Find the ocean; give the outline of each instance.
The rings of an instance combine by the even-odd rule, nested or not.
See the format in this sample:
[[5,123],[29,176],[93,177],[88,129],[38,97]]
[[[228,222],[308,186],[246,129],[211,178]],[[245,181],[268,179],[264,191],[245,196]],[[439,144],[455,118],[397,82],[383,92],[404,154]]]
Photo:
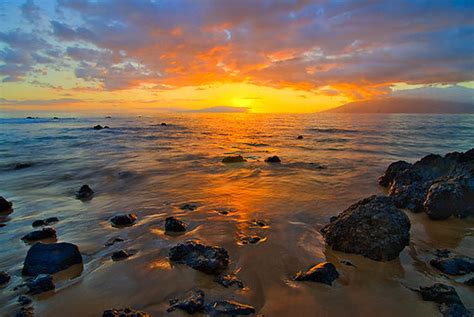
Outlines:
[[[19,310],[17,299],[21,292],[12,288],[22,283],[21,269],[29,245],[19,239],[33,230],[31,224],[34,220],[57,217],[58,240],[78,244],[84,259],[84,268],[55,275],[56,291],[37,297],[34,305],[37,316],[99,316],[107,308],[132,306],[157,316],[166,315],[169,299],[184,297],[189,290],[201,288],[209,299],[230,299],[255,306],[258,313],[267,316],[433,316],[439,314],[435,303],[422,301],[410,288],[446,280],[427,263],[434,248],[449,248],[474,257],[474,219],[449,219],[445,221],[431,221],[424,215],[407,212],[412,223],[411,242],[395,261],[383,263],[331,250],[326,247],[319,231],[329,219],[359,200],[373,194],[386,195],[376,180],[391,162],[398,160],[413,162],[430,153],[442,154],[455,151],[466,151],[474,147],[474,115],[341,114],[172,114],[136,117],[88,118],[0,118],[0,195],[14,202],[14,213],[0,216],[0,268],[13,276],[8,286],[0,290],[0,316],[7,316]],[[214,278],[182,265],[171,265],[167,259],[169,247],[190,239],[197,239],[207,244],[222,246],[228,250],[231,262],[229,271],[237,271],[246,288],[226,288],[214,282]],[[298,271],[325,260],[334,262],[341,276],[333,286],[293,281],[292,276]],[[164,219],[169,216],[178,217],[190,225],[183,235],[167,235],[164,231]],[[135,212],[139,218],[135,226],[119,229],[111,226],[109,220],[113,215]],[[87,184],[96,192],[92,200],[83,202],[75,198],[75,193],[83,184]],[[474,298],[468,286],[457,285],[457,290],[467,308],[474,309]],[[110,254],[119,249],[131,250],[134,256],[119,262],[111,261]],[[222,164],[223,157],[239,154],[248,160],[244,163]],[[262,239],[257,244],[245,244],[243,237],[257,235]],[[263,159],[275,155],[280,156],[281,164],[268,164]],[[126,240],[108,247],[104,243],[115,236]],[[93,130],[96,124],[107,125],[111,129]],[[194,204],[195,210],[180,209],[183,204]],[[350,260],[356,267],[341,265],[340,260]],[[30,167],[15,169],[16,163],[29,163]],[[263,221],[265,226],[255,226],[254,220]],[[185,316],[177,310],[169,316]]]

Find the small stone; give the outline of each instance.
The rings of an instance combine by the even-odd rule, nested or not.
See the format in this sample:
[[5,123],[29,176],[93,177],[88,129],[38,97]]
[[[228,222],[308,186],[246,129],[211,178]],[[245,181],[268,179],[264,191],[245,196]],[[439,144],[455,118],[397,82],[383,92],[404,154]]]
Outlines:
[[255,219],[251,221],[251,224],[254,226],[260,227],[264,228],[262,227],[266,227],[268,226],[264,221],[260,220],[257,220]]
[[128,226],[132,225],[136,222],[137,218],[137,215],[132,213],[124,215],[117,215],[110,219],[111,223],[115,226],[121,227],[124,226]]
[[196,270],[209,274],[217,275],[226,269],[229,263],[229,256],[225,248],[209,246],[193,241],[188,241],[171,248],[169,252],[169,260],[175,263],[185,264]]
[[474,286],[474,277],[471,277],[471,278],[465,281],[464,284],[468,285],[469,286]]
[[86,185],[82,185],[78,192],[76,194],[76,198],[80,200],[89,200],[93,198],[94,192],[89,186],[85,184]]
[[24,306],[28,305],[32,303],[32,299],[24,295],[20,295],[18,299],[18,301],[20,304],[20,305]]
[[303,139],[304,137],[301,135],[300,135],[296,138],[299,140]]
[[32,224],[33,227],[37,227],[46,225],[45,221],[43,220],[35,220]]
[[164,121],[163,123],[162,121],[161,126],[167,126],[167,125]]
[[0,286],[3,286],[7,284],[11,279],[10,275],[7,273],[3,271],[1,272],[0,273]]
[[335,266],[331,263],[327,262],[323,262],[313,266],[305,272],[300,271],[295,275],[294,280],[299,281],[312,281],[329,285],[332,285],[332,282],[338,278],[339,274],[337,271]]
[[175,300],[170,301],[170,307],[166,310],[169,312],[179,309],[185,311],[190,314],[193,314],[197,312],[201,312],[204,308],[204,301],[205,295],[203,291],[198,289],[199,290],[194,290],[190,297],[181,301]]
[[47,226],[48,225],[54,223],[59,222],[59,219],[56,217],[50,217],[44,220]]
[[28,293],[34,295],[38,294],[55,289],[55,285],[54,285],[52,276],[48,274],[41,274],[37,276],[36,276],[33,280],[27,283],[26,285],[28,289]]
[[34,317],[34,308],[32,307],[22,307],[19,312],[14,316],[16,317]]
[[192,211],[196,210],[199,206],[197,204],[191,203],[185,203],[187,204],[183,204],[180,208],[182,210]]
[[14,169],[17,170],[28,168],[34,165],[31,163],[16,163]]
[[125,259],[131,256],[127,251],[123,250],[121,250],[114,252],[111,257],[113,259],[111,260],[117,261]]
[[474,259],[470,257],[466,256],[453,256],[451,257],[434,259],[430,261],[430,264],[439,270],[446,274],[453,275],[461,275],[468,274],[474,272]]
[[261,237],[255,234],[254,235],[250,235],[240,234],[239,237],[240,242],[243,244],[255,244],[261,241],[262,239]]
[[187,224],[182,221],[174,217],[167,217],[165,221],[165,231],[168,232],[182,232],[186,231]]
[[93,129],[98,130],[100,130],[104,128],[100,125],[97,125],[93,127]]
[[231,274],[221,275],[217,276],[215,280],[218,283],[222,285],[227,288],[235,284],[236,285],[240,288],[244,288],[244,285],[241,279],[234,273],[229,273]]
[[0,196],[0,212],[10,212],[12,209],[12,202],[7,201],[4,197]]
[[113,237],[111,238],[110,239],[106,241],[105,246],[111,246],[115,244],[115,243],[122,242],[125,240],[119,237]]
[[206,311],[212,316],[228,315],[232,316],[245,315],[249,315],[255,313],[255,308],[252,306],[228,300],[218,300],[206,305]]
[[238,156],[229,156],[222,159],[222,163],[239,163],[246,162],[246,158],[245,160],[241,155],[236,155]]
[[448,304],[448,305],[456,303],[461,305],[462,303],[454,287],[439,283],[435,283],[434,285],[427,287],[420,287],[420,291],[422,298],[426,301],[431,301],[435,302],[439,304]]
[[77,264],[82,264],[82,257],[77,246],[73,244],[64,242],[60,243],[44,244],[40,242],[33,245],[28,251],[24,263],[22,274],[24,275],[35,276],[41,274],[53,274],[66,269]]
[[57,238],[56,234],[56,230],[53,228],[43,228],[42,230],[34,231],[22,237],[21,240],[25,241],[26,242],[30,242],[47,239],[55,239]]
[[128,307],[129,308],[120,309],[116,309],[114,308],[107,310],[104,311],[102,317],[151,317],[151,315],[147,313],[142,311],[138,311]]
[[266,157],[265,162],[270,163],[281,163],[281,161],[279,157],[277,156],[272,156],[267,158]]

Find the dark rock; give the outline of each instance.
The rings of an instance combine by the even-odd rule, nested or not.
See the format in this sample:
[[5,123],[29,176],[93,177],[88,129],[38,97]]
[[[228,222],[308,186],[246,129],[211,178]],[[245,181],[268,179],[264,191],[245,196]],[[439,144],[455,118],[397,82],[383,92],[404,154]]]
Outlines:
[[204,301],[205,295],[202,290],[194,290],[191,296],[181,301],[177,300],[171,301],[170,306],[167,310],[169,312],[179,309],[185,311],[190,314],[194,314],[194,313],[203,311],[204,307]]
[[22,237],[21,240],[22,240],[26,242],[31,242],[46,239],[56,239],[56,230],[53,228],[43,228],[42,230],[34,231]]
[[450,256],[451,255],[451,251],[447,249],[437,249],[434,251],[434,255],[438,257],[445,258]]
[[111,129],[109,128],[111,127],[107,126],[102,127],[105,129]]
[[206,311],[209,315],[214,316],[228,315],[232,316],[245,315],[249,315],[255,313],[255,308],[252,306],[228,300],[219,300],[213,302],[206,305]]
[[221,275],[217,276],[215,280],[218,283],[222,285],[227,288],[235,284],[236,285],[240,288],[244,288],[244,285],[241,279],[234,273],[229,273],[231,274]]
[[18,301],[22,306],[26,306],[32,303],[32,299],[27,296],[23,295],[20,295],[18,299]]
[[113,117],[110,116],[106,116],[105,118],[109,119]]
[[296,138],[299,140],[303,139],[304,137],[301,135],[300,135]]
[[0,286],[3,286],[7,284],[11,279],[10,275],[7,273],[3,271],[1,272],[0,273]]
[[324,262],[313,266],[305,272],[300,271],[295,275],[294,280],[299,281],[312,281],[322,283],[329,285],[332,285],[332,282],[338,278],[339,274],[333,264],[328,262]]
[[453,256],[451,257],[434,259],[430,261],[430,264],[439,270],[446,274],[453,275],[461,275],[468,274],[474,272],[474,259],[470,257],[466,256]]
[[167,217],[165,221],[165,231],[170,232],[182,232],[186,231],[187,224],[182,221],[174,217]]
[[53,120],[59,120],[59,118],[57,117],[53,117]]
[[398,186],[396,182],[389,190],[389,195],[393,198],[395,205],[399,208],[408,209],[416,213],[425,211],[423,205],[426,199],[426,195],[432,182],[421,183],[423,182],[414,182],[411,184]]
[[255,234],[251,235],[239,234],[239,239],[242,244],[255,244],[261,241],[262,239],[261,237]]
[[473,277],[469,279],[464,282],[464,284],[468,285],[469,286],[474,286],[474,277]]
[[88,185],[82,185],[78,192],[76,194],[76,198],[80,200],[89,200],[93,198],[94,192]]
[[122,226],[128,226],[132,225],[136,222],[137,218],[137,215],[136,215],[132,213],[124,215],[119,215],[115,216],[110,219],[111,223],[115,226],[121,227]]
[[186,264],[192,268],[203,272],[207,274],[212,274],[217,275],[227,268],[229,261],[229,256],[225,248],[208,246],[194,241],[188,241],[171,248],[169,252],[169,260],[175,263]]
[[111,257],[113,259],[111,260],[117,261],[125,259],[131,256],[127,251],[123,250],[121,250],[114,252]]
[[16,163],[14,169],[17,170],[28,168],[34,165],[31,163]]
[[151,317],[151,315],[147,313],[142,311],[138,311],[128,307],[129,308],[120,309],[116,309],[114,308],[107,310],[104,311],[102,317]]
[[167,126],[167,125],[164,121],[163,123],[162,121],[161,126]]
[[118,237],[114,237],[110,238],[110,239],[106,241],[105,246],[111,246],[115,244],[116,243],[125,241],[123,240],[125,239]]
[[272,156],[267,158],[266,157],[265,162],[270,163],[281,163],[281,161],[279,157],[277,156]]
[[413,165],[409,163],[404,161],[396,161],[398,162],[391,163],[388,167],[384,174],[380,177],[379,177],[378,181],[380,185],[385,187],[389,187],[395,179],[397,175],[404,171],[408,169]]
[[26,119],[37,119],[35,117],[27,116]]
[[450,181],[434,183],[429,189],[423,205],[426,213],[432,220],[443,220],[449,218],[451,215],[460,213],[463,207],[464,193],[463,189],[460,183],[455,181],[450,180]]
[[45,222],[47,225],[58,222],[60,220],[56,217],[50,217],[46,219],[45,218]]
[[36,227],[48,225],[58,222],[60,220],[56,217],[52,217],[42,220],[43,219],[38,220],[35,220],[32,224],[33,227]]
[[4,197],[0,196],[0,212],[7,212],[11,211],[12,207],[12,202],[7,201]]
[[474,315],[467,309],[466,309],[464,305],[460,304],[450,304],[452,305],[441,304],[439,307],[440,312],[442,313],[443,317],[471,317]]
[[437,283],[429,287],[420,287],[419,291],[424,301],[431,301],[439,304],[439,308],[444,317],[471,317],[472,315],[464,306],[456,291],[453,287],[438,283]]
[[29,294],[35,295],[55,289],[55,287],[52,276],[48,274],[41,274],[37,276],[31,281],[26,284],[28,291]]
[[263,228],[268,226],[264,221],[255,219],[251,221],[251,224],[254,226]]
[[222,163],[239,163],[246,162],[246,158],[245,160],[241,155],[236,155],[238,156],[229,156],[222,159]]
[[196,210],[199,206],[197,204],[191,203],[185,203],[187,204],[183,204],[180,208],[182,210],[192,211]]
[[356,267],[353,263],[347,260],[340,260],[340,264],[341,263],[348,266]]
[[34,317],[34,308],[32,307],[22,307],[19,312],[14,316],[16,317]]
[[35,276],[41,274],[53,274],[66,269],[75,264],[82,264],[82,257],[77,246],[73,244],[64,242],[51,244],[44,244],[40,242],[33,245],[29,250],[25,259],[22,274],[24,275]]
[[97,125],[93,127],[93,129],[98,130],[100,130],[104,128],[100,125]]
[[335,250],[351,253],[359,254],[378,261],[389,261],[395,259],[403,249],[409,242],[409,238],[410,222],[407,216],[400,210],[395,207],[391,198],[387,197],[372,196],[356,203],[341,213],[321,230],[327,244]]

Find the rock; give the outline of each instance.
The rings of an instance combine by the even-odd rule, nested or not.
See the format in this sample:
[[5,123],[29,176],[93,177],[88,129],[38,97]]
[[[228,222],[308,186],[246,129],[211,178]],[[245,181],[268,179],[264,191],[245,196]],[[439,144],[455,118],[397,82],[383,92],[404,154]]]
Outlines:
[[40,242],[33,245],[28,251],[25,259],[22,273],[23,275],[36,276],[40,274],[53,274],[66,269],[75,264],[82,264],[82,257],[77,246],[73,244],[64,242],[60,243],[44,244]]
[[22,307],[19,312],[14,316],[16,317],[34,317],[34,308],[32,307]]
[[266,157],[265,162],[270,163],[281,163],[281,161],[279,157],[277,156],[272,156],[267,158]]
[[259,227],[264,228],[269,226],[264,222],[264,221],[255,219],[251,221],[251,225],[257,227]]
[[189,241],[178,245],[171,248],[169,252],[169,260],[175,263],[186,264],[192,268],[203,272],[207,274],[212,274],[217,275],[227,268],[229,261],[229,256],[225,248],[209,246],[193,241]]
[[181,301],[177,300],[170,301],[170,307],[166,310],[169,312],[179,309],[185,311],[190,314],[194,314],[194,313],[203,311],[204,307],[204,301],[205,295],[203,291],[198,289],[199,290],[194,290],[191,296]]
[[353,263],[348,260],[340,260],[340,264],[341,263],[348,266],[356,267]]
[[446,317],[473,316],[464,306],[456,291],[453,287],[441,283],[437,283],[429,287],[420,287],[419,291],[424,301],[431,301],[439,304],[440,312]]
[[239,163],[246,162],[246,158],[245,160],[241,155],[236,155],[238,156],[229,156],[222,159],[222,163]]
[[109,129],[111,127],[107,126],[102,127],[105,129]]
[[453,275],[461,275],[468,274],[474,272],[474,259],[470,257],[466,256],[453,256],[451,257],[434,259],[430,261],[430,264],[439,270],[446,274]]
[[332,285],[332,282],[338,278],[339,274],[333,264],[328,262],[324,262],[318,264],[311,267],[305,272],[301,271],[295,274],[294,280],[299,281],[312,281],[329,285]]
[[386,187],[390,186],[395,179],[397,175],[404,171],[408,169],[413,165],[405,161],[396,161],[398,162],[391,163],[388,167],[384,174],[380,177],[379,177],[378,181],[380,185]]
[[434,251],[434,255],[441,258],[445,258],[450,256],[451,255],[451,251],[447,249],[437,249]]
[[53,120],[59,120],[59,117],[53,117]]
[[464,305],[460,304],[454,304],[450,305],[442,304],[439,307],[440,312],[442,313],[443,317],[471,317],[474,315],[467,309],[466,309]]
[[21,240],[25,241],[26,242],[31,242],[46,239],[55,239],[57,238],[56,234],[56,230],[53,228],[43,228],[42,230],[34,231],[22,237]]
[[18,299],[18,301],[22,306],[26,306],[32,303],[32,299],[24,295],[20,295]]
[[29,120],[33,119],[37,119],[35,117],[27,116],[26,119],[31,119]]
[[137,219],[137,215],[132,213],[124,215],[119,215],[115,216],[110,219],[111,223],[115,226],[121,227],[125,226],[129,226],[133,225],[136,221]]
[[301,135],[300,135],[296,138],[299,140],[303,139],[304,137]]
[[113,259],[111,260],[117,261],[125,259],[131,256],[127,251],[123,250],[121,250],[114,252],[111,257]]
[[0,287],[6,285],[11,279],[10,275],[7,273],[3,271],[1,272],[0,273]]
[[235,284],[236,285],[240,288],[244,288],[244,285],[241,279],[234,273],[229,273],[231,274],[221,275],[217,276],[215,280],[218,283],[227,288]]
[[167,126],[167,125],[164,121],[163,123],[162,121],[161,126]]
[[14,167],[15,170],[18,170],[28,168],[34,165],[31,163],[16,163]]
[[110,239],[106,241],[105,246],[111,246],[115,244],[116,243],[125,241],[123,240],[125,239],[118,237],[114,237],[110,238]]
[[377,261],[389,261],[395,259],[409,242],[409,238],[410,222],[407,216],[400,210],[395,207],[391,198],[387,197],[372,196],[356,203],[341,213],[321,230],[327,244],[335,250],[350,253],[359,254]]
[[465,281],[464,284],[468,285],[469,286],[474,286],[474,277],[471,277],[471,278]]
[[32,227],[37,227],[46,225],[45,221],[43,220],[36,220],[32,223]]
[[36,227],[48,225],[58,222],[60,220],[56,217],[52,217],[42,220],[43,219],[38,220],[35,220],[32,224],[33,227]]
[[261,237],[255,234],[251,235],[247,235],[242,233],[243,234],[239,234],[239,239],[242,244],[255,244],[261,241],[262,239]]
[[138,311],[128,307],[129,308],[120,309],[116,309],[114,308],[107,310],[104,311],[102,317],[151,317],[151,315],[147,313],[142,311]]
[[10,212],[12,208],[12,202],[7,201],[4,197],[0,196],[0,212]]
[[451,181],[434,183],[429,189],[423,205],[426,213],[432,220],[443,220],[449,218],[451,215],[460,213],[463,206],[464,194],[463,189],[459,182]]
[[104,128],[100,125],[97,125],[93,127],[93,129],[98,130],[100,130]]
[[186,231],[187,224],[182,221],[174,217],[167,217],[165,221],[165,231],[168,232],[182,232]]
[[76,194],[76,198],[80,200],[89,200],[93,198],[94,192],[88,185],[82,185],[78,192]]
[[52,276],[48,274],[41,274],[39,275],[38,275],[31,281],[26,284],[28,291],[29,294],[35,295],[55,289],[55,287]]
[[197,204],[191,203],[187,203],[180,206],[181,211],[182,210],[193,211],[197,209],[199,206]]
[[228,315],[232,316],[245,315],[249,315],[255,313],[255,308],[252,306],[228,300],[218,300],[206,305],[206,311],[209,315],[214,316]]

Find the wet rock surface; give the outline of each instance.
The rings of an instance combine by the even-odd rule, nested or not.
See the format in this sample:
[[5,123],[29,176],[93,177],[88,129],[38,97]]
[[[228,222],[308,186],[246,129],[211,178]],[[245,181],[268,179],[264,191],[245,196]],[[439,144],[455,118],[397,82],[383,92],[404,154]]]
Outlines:
[[111,224],[118,227],[129,226],[133,225],[136,221],[137,219],[137,215],[132,213],[128,214],[115,216],[110,219]]
[[82,185],[78,192],[76,192],[76,198],[80,200],[89,200],[93,198],[94,192],[89,186],[90,185],[84,184],[86,185]]
[[187,227],[186,223],[185,223],[177,218],[173,217],[167,217],[165,221],[165,231],[168,232],[185,232]]
[[151,315],[145,312],[132,309],[132,308],[128,307],[128,308],[121,309],[117,309],[113,308],[105,311],[103,312],[102,317],[151,317]]
[[468,274],[474,272],[474,259],[470,257],[466,256],[458,255],[452,255],[448,257],[441,257],[430,261],[430,264],[442,272],[446,274],[453,275],[461,275]]
[[117,261],[123,260],[131,256],[131,255],[128,251],[124,250],[120,250],[115,252],[111,255],[112,260]]
[[180,301],[176,299],[171,301],[170,302],[170,307],[166,310],[169,312],[179,309],[185,311],[190,314],[193,314],[198,312],[202,312],[204,309],[205,293],[201,290],[198,289],[193,291],[189,297],[185,299]]
[[12,207],[12,202],[7,201],[4,197],[0,196],[0,212],[7,212],[11,211]]
[[328,262],[324,262],[318,264],[311,267],[305,272],[301,271],[295,274],[294,280],[299,281],[311,281],[325,284],[330,285],[339,277],[339,273],[338,273],[334,264]]
[[73,244],[64,242],[51,244],[44,244],[40,242],[33,245],[28,251],[24,263],[22,274],[24,275],[35,276],[41,274],[53,274],[66,269],[73,265],[82,264],[82,257],[77,246]]
[[196,270],[209,274],[217,275],[227,268],[229,261],[229,257],[228,253],[224,248],[220,247],[209,246],[193,241],[189,241],[178,245],[171,248],[169,252],[169,260],[175,263],[185,264]]
[[267,158],[266,157],[265,162],[270,163],[281,163],[281,159],[277,156],[272,156]]
[[41,230],[39,230],[31,232],[21,238],[21,240],[25,241],[26,242],[32,242],[40,240],[49,239],[56,239],[56,230],[53,228],[44,228]]
[[28,294],[36,295],[45,292],[56,289],[55,288],[55,287],[52,276],[48,274],[40,274],[30,281],[26,283],[26,285],[28,289]]
[[464,306],[456,291],[453,287],[441,283],[437,283],[428,287],[420,287],[419,291],[424,301],[431,301],[439,304],[440,312],[446,317],[465,316],[467,317],[472,315]]
[[227,288],[233,286],[233,285],[237,285],[240,288],[244,288],[244,285],[241,279],[234,273],[229,273],[231,274],[220,275],[216,277],[215,281],[223,286]]
[[245,304],[239,303],[235,301],[225,300],[219,300],[208,304],[205,307],[206,312],[211,316],[216,316],[227,315],[231,316],[248,315],[255,313],[255,307]]
[[410,221],[406,215],[396,207],[390,197],[372,196],[364,199],[351,206],[336,217],[332,218],[330,223],[321,229],[321,231],[327,244],[335,250],[350,253],[359,254],[374,260],[381,261],[389,261],[395,259],[409,242]]
[[0,273],[0,286],[3,286],[7,284],[11,279],[10,275],[7,273],[3,271],[1,272]]
[[415,212],[425,211],[432,220],[443,220],[452,216],[463,217],[474,214],[474,148],[464,153],[457,152],[449,153],[444,156],[431,154],[412,164],[403,161],[399,161],[391,164],[379,179],[379,184],[389,188],[389,195],[393,197],[397,207],[411,210]]
[[222,159],[222,163],[239,163],[246,162],[246,158],[245,160],[241,155],[236,155],[238,156],[229,156]]
[[51,218],[35,220],[32,224],[32,227],[36,227],[45,226],[58,222],[60,220],[56,217],[49,217]]

